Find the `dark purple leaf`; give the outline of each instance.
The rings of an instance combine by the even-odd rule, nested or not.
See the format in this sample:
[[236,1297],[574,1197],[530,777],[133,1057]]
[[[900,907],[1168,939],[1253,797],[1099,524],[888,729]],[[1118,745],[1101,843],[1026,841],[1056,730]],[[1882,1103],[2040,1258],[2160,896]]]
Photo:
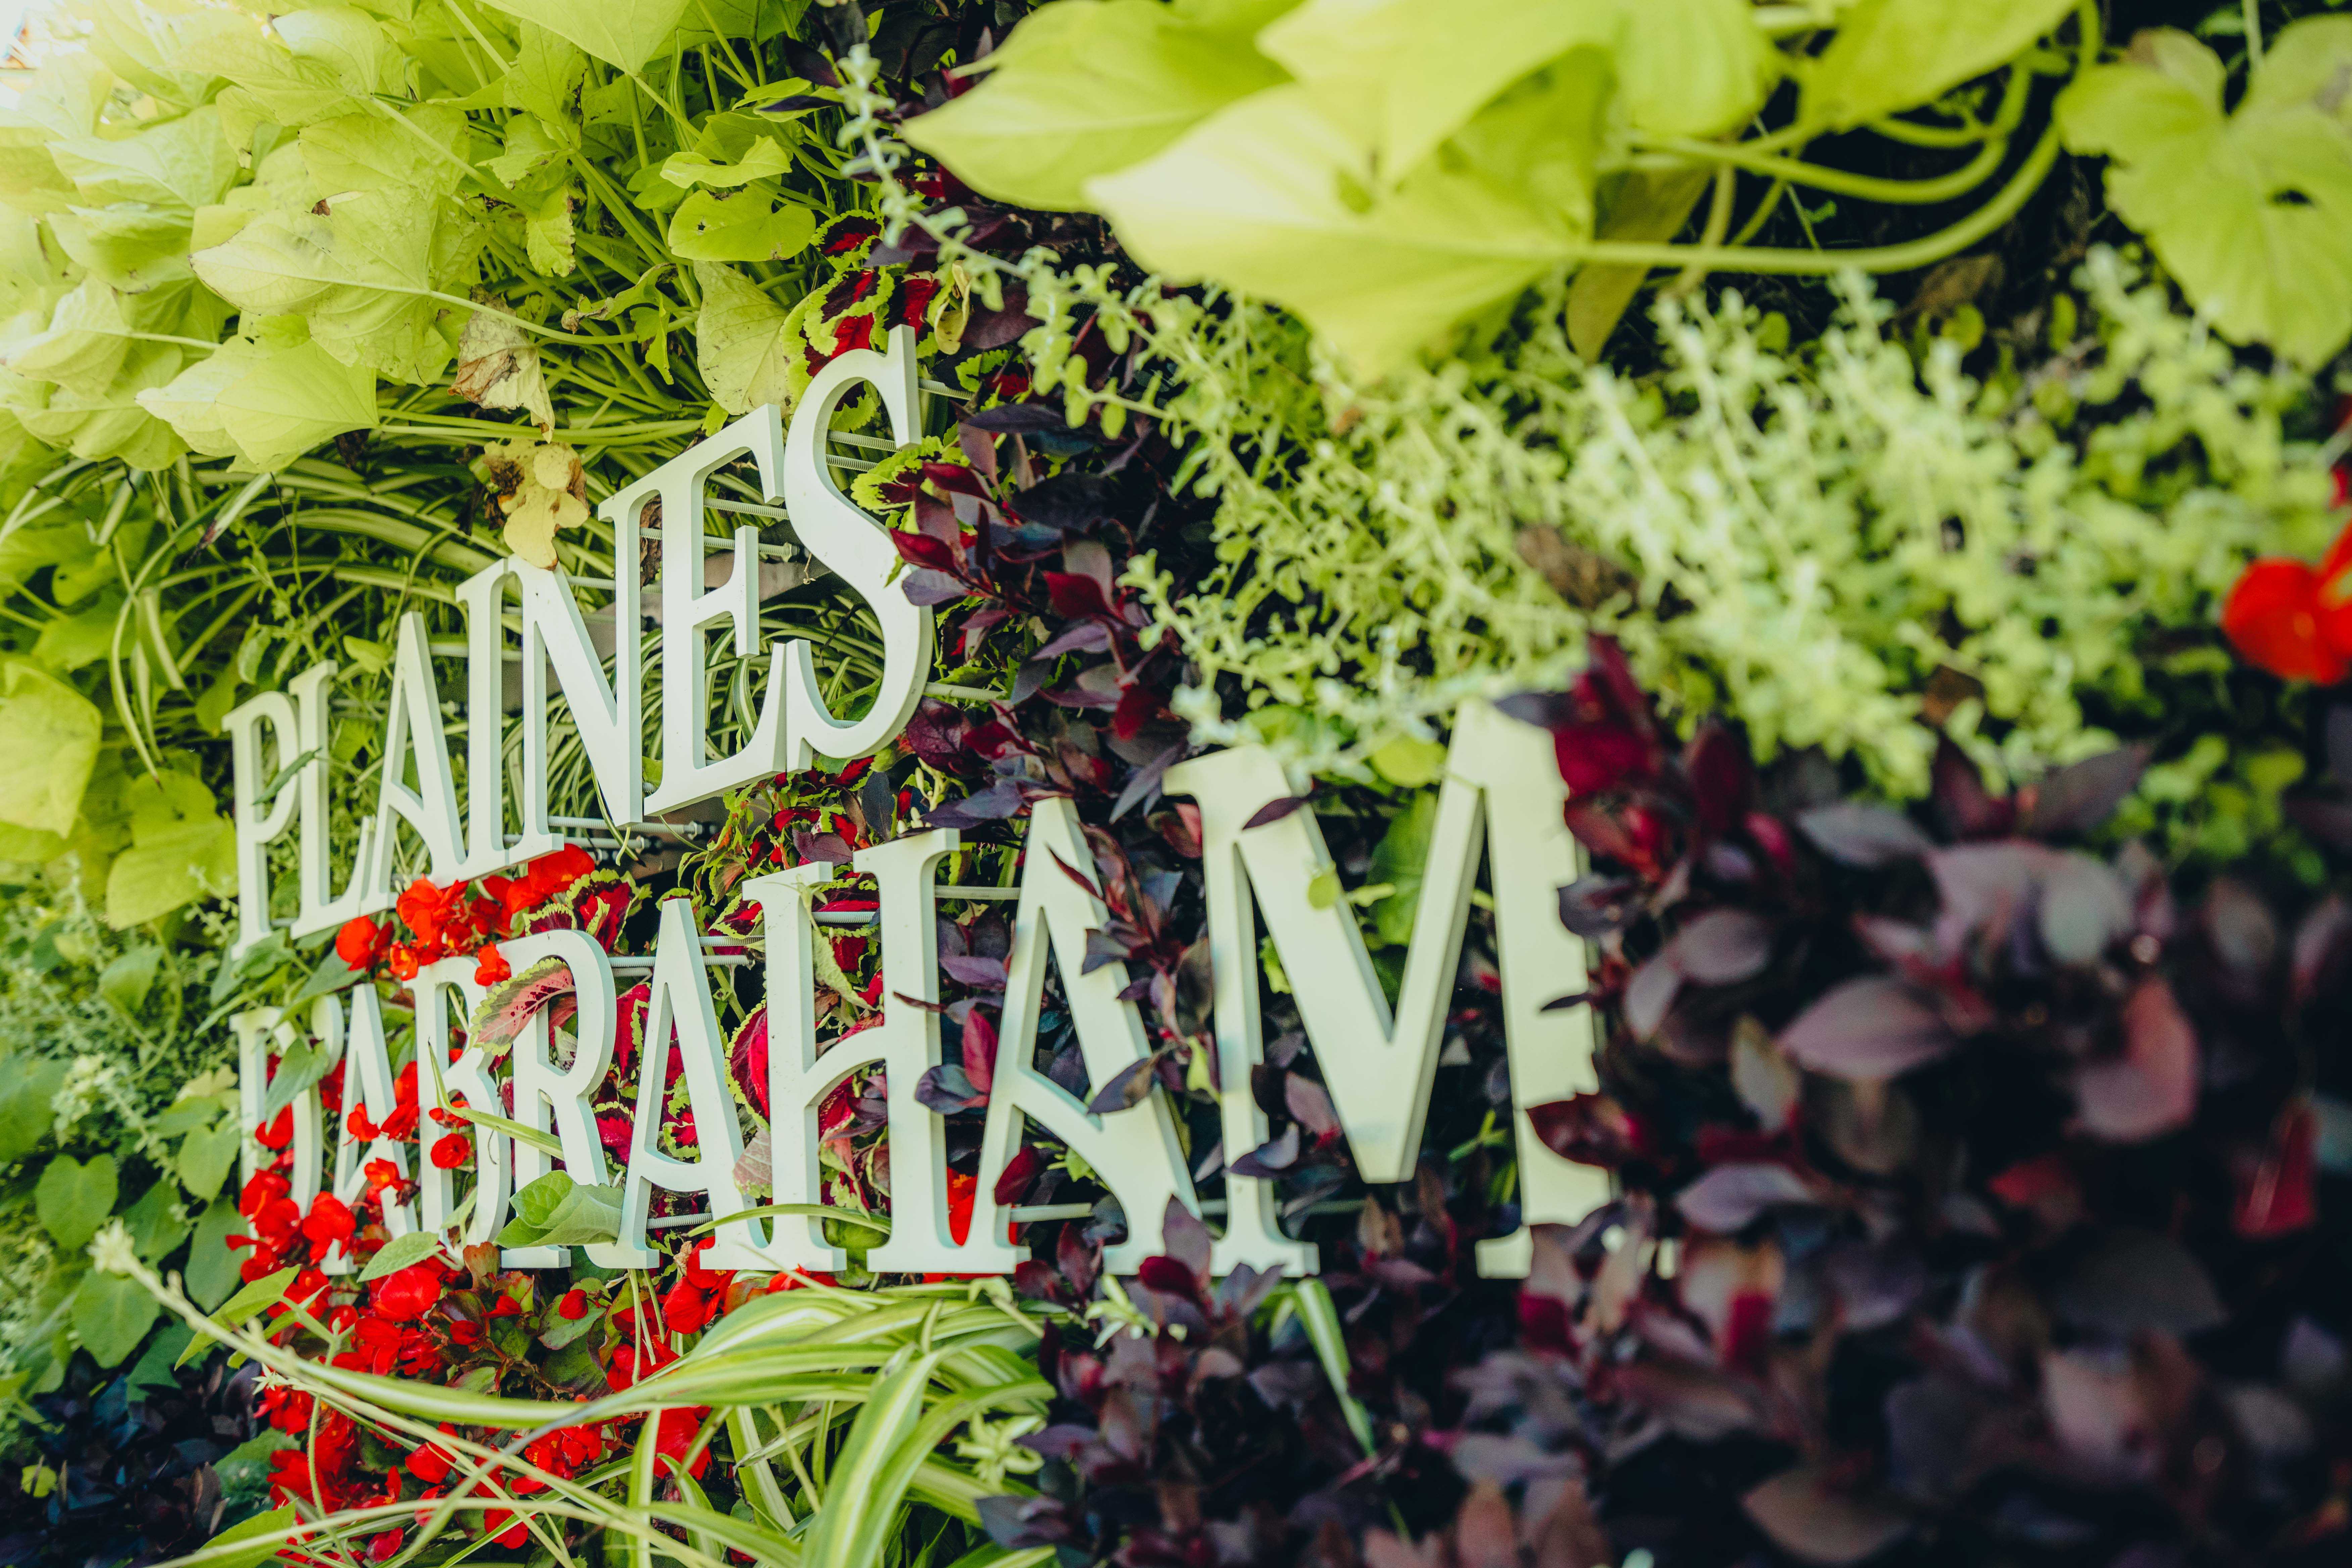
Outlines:
[[1249,1152],[1229,1166],[1231,1174],[1272,1179],[1286,1173],[1297,1163],[1300,1149],[1300,1128],[1293,1121],[1275,1140]]
[[1003,990],[1007,981],[1005,966],[1003,959],[972,955],[941,956],[940,966],[950,978],[964,985],[988,990]]
[[1763,919],[1741,910],[1711,910],[1683,926],[1669,943],[1666,951],[1685,978],[1705,984],[1725,984],[1749,978],[1764,967],[1771,954],[1772,929]]
[[1850,1079],[1888,1079],[1950,1053],[1958,1042],[1939,1015],[1907,986],[1888,976],[1868,976],[1845,982],[1828,992],[1789,1025],[1778,1040],[1784,1052],[1808,1069]]
[[2329,710],[2325,727],[2325,751],[2328,773],[2340,783],[2352,785],[2352,705],[2338,705]]
[[1571,694],[1564,692],[1521,692],[1501,698],[1493,704],[1498,710],[1512,718],[1548,731],[1557,730],[1573,720],[1577,715],[1576,700]]
[[1885,1500],[1831,1486],[1824,1468],[1802,1466],[1785,1471],[1747,1492],[1741,1503],[1751,1520],[1776,1545],[1799,1559],[1828,1568],[1843,1568],[1876,1555],[1910,1531],[1909,1517]]
[[1325,1087],[1295,1072],[1286,1076],[1284,1089],[1285,1105],[1290,1115],[1319,1140],[1339,1131],[1340,1125],[1329,1095]]
[[1643,894],[1641,884],[1633,879],[1591,875],[1561,887],[1558,894],[1559,919],[1570,931],[1589,940],[1597,940],[1618,931],[1639,909]]
[[1011,497],[1011,509],[1025,521],[1066,533],[1083,530],[1103,519],[1116,515],[1118,487],[1115,482],[1097,475],[1061,474],[1043,480]]
[[2290,1007],[2296,1009],[2308,1005],[2323,990],[2339,982],[2348,950],[2352,952],[2352,902],[2340,893],[2331,893],[2307,911],[2296,929],[2292,944]]
[[1638,1038],[1647,1039],[1655,1034],[1671,1006],[1685,977],[1669,950],[1654,955],[1635,971],[1622,993],[1625,1022]]
[[2143,1142],[2184,1126],[2196,1113],[2200,1053],[2196,1032],[2164,979],[2151,975],[2141,980],[2123,1006],[2122,1020],[2126,1046],[2120,1057],[2084,1064],[2074,1076],[2081,1125],[2094,1135],[2114,1142]]
[[1972,839],[1998,837],[2011,832],[2017,814],[2013,803],[1992,796],[1985,789],[1974,763],[1947,737],[1940,737],[1931,769],[1931,795],[1953,838]]
[[1083,975],[1110,963],[1124,961],[1132,956],[1131,949],[1102,927],[1088,930],[1081,972]]
[[2136,786],[2146,768],[2149,754],[2144,746],[2131,746],[2104,753],[2058,770],[2033,785],[2020,830],[2039,837],[2086,833],[2106,820]]
[[1032,656],[1033,659],[1043,661],[1070,651],[1104,652],[1111,648],[1112,637],[1108,629],[1097,621],[1087,620],[1072,624],[1042,647]]
[[1170,744],[1130,774],[1116,801],[1109,820],[1116,822],[1139,805],[1147,811],[1160,793],[1160,782],[1167,770],[1181,759],[1190,748],[1189,739],[1180,733]]
[[[976,310],[965,327],[959,347],[961,353],[978,353],[1012,344],[1039,323],[1025,313],[1026,291],[1019,287],[1008,287],[1003,293],[1003,308],[996,311]],[[982,418],[985,415],[974,415],[973,419]]]
[[1064,405],[1059,403],[1025,402],[1004,404],[970,416],[961,422],[964,426],[992,434],[1029,434],[1043,431],[1057,431],[1068,428]]
[[1932,840],[1906,816],[1888,807],[1853,802],[1842,802],[1804,811],[1797,818],[1800,828],[1833,859],[1855,867],[1874,867],[1906,858],[1915,858],[1933,848]]
[[899,580],[902,591],[908,599],[918,605],[929,607],[957,601],[968,596],[971,591],[959,580],[941,572],[927,567],[916,567],[908,571]]
[[975,1095],[983,1099],[992,1091],[993,1067],[998,1040],[996,1030],[985,1013],[978,1007],[972,1007],[963,1018],[961,1035],[961,1066]]
[[1280,820],[1309,803],[1307,796],[1284,796],[1269,802],[1253,814],[1244,826],[1244,831],[1256,828]]
[[1089,1101],[1087,1108],[1093,1114],[1103,1115],[1128,1109],[1139,1103],[1149,1094],[1152,1086],[1156,1057],[1145,1057],[1121,1068]]
[[1727,1235],[1740,1230],[1775,1205],[1815,1203],[1815,1194],[1795,1173],[1781,1165],[1764,1163],[1740,1163],[1717,1166],[1679,1194],[1675,1205],[1690,1223],[1710,1232]]
[[1019,784],[1012,778],[1000,778],[986,788],[961,801],[931,810],[926,818],[930,826],[961,828],[1010,816],[1020,809],[1024,801]]
[[920,1104],[940,1115],[950,1115],[985,1102],[985,1096],[976,1088],[961,1067],[953,1063],[930,1067],[918,1084],[916,1098]]
[[2124,1339],[2147,1330],[2184,1337],[2218,1326],[2228,1315],[2210,1276],[2193,1253],[2174,1238],[2152,1230],[2123,1227],[2108,1231],[2091,1243],[2070,1247],[2071,1262],[2049,1292],[2049,1304],[2060,1318],[2072,1324]]
[[1209,1278],[1213,1243],[1210,1234],[1198,1215],[1173,1196],[1168,1202],[1163,1217],[1163,1244],[1169,1255],[1192,1271],[1198,1280],[1204,1281]]

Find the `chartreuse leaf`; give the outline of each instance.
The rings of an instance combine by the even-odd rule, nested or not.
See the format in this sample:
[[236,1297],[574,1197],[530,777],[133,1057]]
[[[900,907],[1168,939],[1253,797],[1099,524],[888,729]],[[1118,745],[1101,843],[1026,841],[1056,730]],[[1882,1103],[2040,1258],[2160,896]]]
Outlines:
[[112,1368],[135,1351],[161,1310],[160,1303],[137,1279],[93,1269],[84,1275],[75,1291],[71,1318],[77,1339],[101,1368]]
[[1832,43],[1812,64],[1806,79],[1801,112],[1807,121],[1831,128],[1846,128],[1934,100],[1953,87],[1998,68],[2053,29],[2075,8],[2075,0],[1972,0],[1961,5],[1944,0],[1861,0],[1840,17]]
[[119,1193],[117,1164],[112,1155],[101,1153],[84,1163],[64,1154],[56,1155],[45,1167],[34,1188],[37,1217],[62,1250],[77,1253],[87,1245],[111,1212]]
[[1310,89],[1298,84],[1267,90],[1228,107],[1143,165],[1090,182],[1087,193],[1144,264],[1172,279],[1212,280],[1287,305],[1364,371],[1385,371],[1459,319],[1511,296],[1566,260],[1591,227],[1591,174],[1609,80],[1606,56],[1580,48],[1482,111],[1454,138],[1463,155],[1459,171],[1433,162],[1382,194],[1371,149],[1321,112]]
[[714,403],[731,416],[767,402],[789,403],[807,379],[801,336],[792,319],[820,295],[811,294],[796,312],[789,312],[768,293],[730,267],[702,262],[693,269],[704,300],[696,326],[697,366]]
[[142,406],[170,423],[194,449],[214,456],[234,456],[254,469],[275,470],[343,432],[372,428],[378,422],[373,377],[367,370],[343,363],[315,342],[282,348],[239,341],[226,345],[162,388],[139,395]]
[[2236,115],[2224,115],[2220,97],[2225,71],[2211,51],[2186,34],[2168,29],[2142,35],[2126,60],[2085,71],[2057,101],[2058,122],[2072,150],[2111,156],[2105,187],[2114,208],[2139,231],[2192,301],[2232,340],[2265,342],[2294,360],[2315,364],[2330,357],[2352,333],[2352,142],[2311,87],[2352,64],[2352,32],[2299,23],[2281,32],[2265,60],[2293,61],[2278,79],[2265,63]]
[[29,660],[11,658],[0,664],[0,822],[63,835],[70,831],[96,760],[103,720],[95,705]]
[[56,1117],[51,1101],[66,1073],[65,1064],[53,1058],[28,1056],[20,1052],[0,1057],[0,1165],[13,1164],[32,1152],[51,1131]]
[[861,1568],[882,1560],[884,1538],[894,1523],[911,1476],[911,1468],[894,1464],[905,1442],[921,1424],[931,1379],[944,1352],[914,1357],[881,1380],[857,1414],[825,1489],[825,1506],[817,1510],[808,1531],[803,1560],[804,1568]]
[[1614,53],[1620,97],[1627,121],[1636,128],[1663,134],[1709,138],[1744,124],[1760,109],[1780,74],[1783,58],[1754,22],[1755,9],[1745,0],[1622,0]]
[[773,135],[761,135],[753,140],[739,159],[723,160],[703,151],[690,150],[672,154],[661,165],[661,177],[688,190],[698,185],[730,188],[783,174],[791,165],[790,156]]
[[1160,151],[1216,110],[1285,79],[1285,72],[1250,44],[1248,26],[1278,8],[1261,5],[1169,6],[1153,0],[1058,0],[1026,17],[989,60],[991,68],[976,89],[908,123],[904,135],[985,195],[1023,205],[1065,210],[1088,205],[1087,181],[1129,167]]
[[803,248],[814,237],[817,226],[814,212],[803,205],[776,201],[758,188],[731,192],[697,190],[686,196],[674,214],[667,235],[670,249],[681,258],[697,261],[766,261],[784,259]]
[[648,60],[669,50],[674,36],[689,12],[690,0],[595,0],[592,5],[577,0],[486,0],[492,8],[539,26],[574,44],[590,55],[631,74],[640,71]]
[[125,803],[131,813],[132,845],[115,858],[107,877],[107,920],[119,929],[142,923],[202,897],[226,889],[235,879],[235,835],[227,821],[215,814],[210,790],[188,773],[168,773],[135,779],[125,790]]
[[436,1232],[416,1230],[391,1238],[373,1257],[360,1275],[361,1282],[365,1283],[424,1261],[441,1251],[441,1239]]
[[583,52],[569,39],[527,20],[520,25],[520,42],[514,65],[505,79],[506,99],[511,107],[531,112],[566,146],[578,146],[580,99],[587,65]]
[[226,1530],[208,1542],[205,1551],[216,1551],[233,1542],[251,1541],[251,1548],[207,1559],[204,1568],[260,1568],[276,1559],[288,1536],[300,1522],[297,1510],[290,1505],[254,1516]]

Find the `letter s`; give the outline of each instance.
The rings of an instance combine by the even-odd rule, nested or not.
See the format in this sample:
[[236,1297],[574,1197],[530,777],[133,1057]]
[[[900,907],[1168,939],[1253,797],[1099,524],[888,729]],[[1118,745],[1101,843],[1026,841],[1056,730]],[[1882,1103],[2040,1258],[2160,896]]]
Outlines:
[[845,759],[877,752],[898,734],[917,707],[934,653],[934,616],[888,583],[900,560],[884,528],[836,487],[825,459],[824,442],[833,412],[858,380],[870,381],[878,390],[898,447],[919,439],[915,331],[899,325],[889,331],[887,353],[856,349],[835,358],[818,374],[792,414],[784,473],[786,511],[803,545],[868,602],[878,619],[884,641],[884,670],[872,707],[858,720],[838,721],[825,704],[808,643],[796,638],[785,646],[783,767],[789,772],[808,769],[816,754]]

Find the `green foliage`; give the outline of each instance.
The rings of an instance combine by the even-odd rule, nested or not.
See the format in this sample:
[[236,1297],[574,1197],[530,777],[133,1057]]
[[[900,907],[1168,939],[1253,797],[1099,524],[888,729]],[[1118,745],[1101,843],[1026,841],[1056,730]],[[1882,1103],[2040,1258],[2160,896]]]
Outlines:
[[2123,61],[2087,71],[2061,99],[2057,110],[2070,147],[2110,156],[2106,193],[2116,211],[2139,231],[2192,301],[2210,312],[2221,331],[2241,342],[2267,342],[2305,363],[2323,363],[2352,338],[2352,283],[2339,261],[2352,237],[2352,119],[2344,108],[2341,79],[2352,67],[2352,17],[2308,17],[2281,31],[2257,67],[2235,111],[2224,113],[2225,66],[2212,51],[2186,34],[2168,29],[2140,35]]
[[[1785,328],[1728,297],[1719,308],[1668,302],[1658,314],[1667,368],[1653,382],[1580,367],[1555,299],[1530,310],[1526,331],[1489,358],[1368,384],[1317,361],[1275,315],[1250,307],[1183,321],[1152,338],[1178,363],[1183,390],[1165,411],[1193,444],[1194,485],[1213,498],[1220,567],[1189,595],[1150,583],[1162,622],[1202,674],[1186,710],[1205,735],[1270,739],[1313,765],[1360,757],[1476,692],[1553,680],[1587,628],[1621,637],[1642,675],[1685,713],[1738,712],[1765,754],[1810,746],[1859,758],[1883,787],[1909,795],[1924,786],[1934,717],[1990,764],[2025,774],[2111,743],[2083,717],[2085,694],[2126,708],[2147,701],[2139,645],[2156,628],[2202,626],[2250,553],[2317,551],[2330,532],[2326,477],[2286,435],[2309,390],[2294,372],[2250,370],[2107,255],[2083,274],[2094,327],[2031,376],[1971,380],[1951,340],[1931,341],[1921,362],[1883,334],[1888,310],[1856,286],[1832,327],[1801,353],[1778,346]],[[1248,456],[1276,446],[1297,458],[1272,470]]]
[[[2074,11],[2073,0],[2027,0],[1956,6],[1931,0],[1873,0],[1844,12],[1816,58],[1821,29],[1732,0],[1676,0],[1669,8],[1606,0],[1460,0],[1440,8],[1402,0],[1160,5],[1154,0],[1056,0],[1018,26],[975,89],[907,125],[906,136],[990,196],[1022,205],[1099,210],[1137,259],[1176,282],[1202,281],[1286,305],[1362,373],[1390,371],[1452,327],[1588,261],[1631,259],[1609,242],[1670,238],[1698,187],[1656,234],[1643,207],[1655,170],[1681,166],[1705,176],[1742,167],[1829,189],[1864,187],[1891,203],[1965,195],[2000,164],[2014,120],[1977,125],[1966,114],[1947,145],[1984,144],[1986,154],[1954,174],[1919,182],[1855,180],[1801,162],[1804,142],[1930,103],[1964,80],[2011,64],[2013,89],[2047,65],[2025,51]],[[1886,254],[1739,251],[1713,220],[1691,260],[1799,271],[1930,262],[1981,231],[1973,219]],[[1784,74],[1803,80],[1800,119],[1756,136],[1756,152],[1708,139],[1751,127]],[[2045,149],[1979,216],[2011,207],[2048,165]]]

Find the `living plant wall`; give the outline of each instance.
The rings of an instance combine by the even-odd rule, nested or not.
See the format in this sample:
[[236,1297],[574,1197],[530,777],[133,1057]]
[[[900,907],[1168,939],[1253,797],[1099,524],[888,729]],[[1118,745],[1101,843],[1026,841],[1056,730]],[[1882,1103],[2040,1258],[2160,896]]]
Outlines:
[[[10,1563],[1191,1565],[2335,1563],[2352,1522],[2345,1212],[2352,739],[2342,351],[2352,335],[2352,19],[2320,3],[1176,0],[374,0],[291,8],[106,0],[67,10],[0,126],[0,943],[3,1553]],[[715,432],[910,336],[924,413],[910,444],[863,392],[823,431],[828,471],[885,528],[937,641],[919,709],[880,752],[794,767],[647,823],[609,814],[580,724],[498,753],[575,843],[464,878],[395,843],[393,904],[299,936],[294,837],[259,850],[280,902],[241,912],[238,812],[295,800],[348,846],[408,764],[393,708],[408,626],[449,682],[469,649],[461,586],[509,557],[587,587],[659,580],[665,544],[616,528],[604,505]],[[775,1201],[785,1142],[750,881],[950,827],[957,850],[937,922],[939,1058],[913,1087],[861,1069],[816,1110],[817,1203]],[[622,1226],[615,1189],[553,1171],[516,1191],[496,1237],[387,1224],[427,1183],[476,1194],[544,1132],[441,1089],[444,1045],[498,1058],[577,1005],[509,946],[580,931],[623,977],[611,1070],[587,1090],[600,1142],[621,1160],[649,1103],[660,1152],[688,1161],[733,1137],[746,1200],[841,1250],[834,1269],[709,1268],[712,1216],[661,1198],[653,1266],[595,1263]],[[1365,1179],[1349,1042],[1307,1037],[1320,973],[1286,972],[1276,929],[1246,981],[1263,1060],[1223,1072],[1203,811],[1168,774],[1205,748],[1257,747],[1286,784],[1243,833],[1317,831],[1306,909],[1348,918],[1384,1005],[1434,973],[1442,1019],[1418,1146]],[[1585,869],[1557,893],[1586,973],[1536,976],[1590,1049],[1513,1051],[1496,871],[1465,893],[1460,936],[1423,918],[1468,703],[1549,732]],[[709,550],[757,548],[741,634],[708,650],[710,744],[756,738],[775,643],[798,642],[824,700],[854,712],[886,679],[879,620],[740,462],[709,477]],[[1200,1201],[1131,1215],[1073,1142],[1035,1126],[983,1170],[992,1094],[1020,1068],[1102,1121],[1164,1108]],[[878,1269],[909,1100],[943,1152],[949,1231],[1008,1209],[1027,1258],[1010,1277]],[[676,906],[703,933],[733,1129],[698,1125],[637,975]],[[881,965],[870,878],[815,883],[809,1010],[829,1049],[907,1005]],[[1011,958],[1032,822],[1074,821],[1096,929],[1031,1007]],[[299,1028],[240,1076],[236,1019],[362,1005],[387,1025],[384,1094]],[[233,761],[232,716],[333,663],[312,742]],[[1212,1268],[1246,1183],[1317,1268]],[[1119,964],[1139,1055],[1091,1070],[1072,988]],[[306,1192],[305,1137],[406,1148]],[[1585,1173],[1585,1210],[1530,1216],[1537,1155]],[[436,1033],[417,977],[455,962],[482,999]],[[471,727],[520,692],[444,711],[458,791],[473,792]],[[604,617],[602,654],[662,658],[663,628]],[[1034,1059],[999,1063],[1000,1033],[1025,1008]],[[676,759],[648,703],[650,774]]]

